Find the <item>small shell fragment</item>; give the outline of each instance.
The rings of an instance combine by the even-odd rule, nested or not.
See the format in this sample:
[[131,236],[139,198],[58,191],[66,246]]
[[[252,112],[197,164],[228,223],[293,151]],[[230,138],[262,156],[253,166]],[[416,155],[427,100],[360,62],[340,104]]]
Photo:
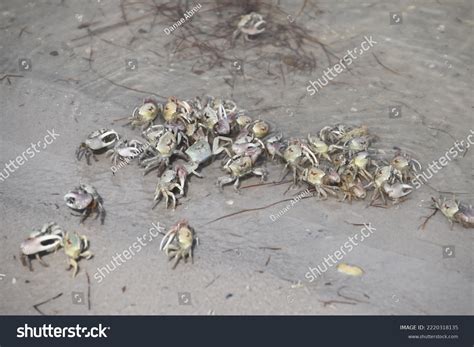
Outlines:
[[341,263],[336,266],[338,271],[347,275],[355,276],[359,276],[363,274],[365,274],[364,273],[363,269],[357,266],[351,265],[345,263]]

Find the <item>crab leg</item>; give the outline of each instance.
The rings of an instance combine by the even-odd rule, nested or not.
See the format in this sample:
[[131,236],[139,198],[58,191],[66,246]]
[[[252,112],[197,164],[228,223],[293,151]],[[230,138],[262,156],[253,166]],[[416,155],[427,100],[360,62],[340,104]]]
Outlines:
[[[175,227],[165,234],[160,244],[160,250],[167,250],[170,244],[174,239],[175,235],[171,236],[174,233],[176,233]],[[167,240],[166,242],[164,241]],[[163,245],[164,243],[164,247]]]
[[45,267],[49,267],[49,264],[47,263],[43,260],[42,259],[39,253],[38,252],[35,256],[36,258],[39,262],[39,263]]

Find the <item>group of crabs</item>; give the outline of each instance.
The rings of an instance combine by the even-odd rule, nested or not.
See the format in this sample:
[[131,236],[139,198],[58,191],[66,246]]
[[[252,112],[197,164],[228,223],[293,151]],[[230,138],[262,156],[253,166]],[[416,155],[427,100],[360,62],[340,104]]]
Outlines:
[[[263,182],[268,174],[263,165],[265,158],[284,164],[281,181],[291,172],[293,185],[306,184],[318,199],[326,199],[328,195],[339,196],[342,201],[363,200],[371,193],[369,206],[379,202],[385,207],[388,201],[397,204],[405,199],[413,190],[411,183],[420,165],[406,154],[397,149],[392,158],[385,159],[383,152],[371,147],[375,137],[370,135],[366,126],[352,127],[342,124],[324,127],[316,134],[308,134],[306,139],[294,138],[284,139],[282,135],[271,132],[269,124],[261,119],[253,120],[232,101],[209,97],[204,100],[197,98],[185,101],[171,97],[163,105],[152,99],[146,99],[140,107],[135,108],[127,124],[134,128],[141,127],[142,139],[127,141],[112,129],[102,129],[92,132],[78,148],[76,154],[78,161],[85,157],[89,165],[91,157],[97,161],[96,154],[105,153],[116,166],[123,161],[127,164],[136,159],[146,174],[154,170],[158,171],[158,182],[155,189],[153,209],[164,197],[166,206],[176,208],[177,199],[185,195],[187,179],[191,175],[202,176],[198,170],[215,159],[222,158],[222,168],[227,174],[217,179],[217,185],[221,191],[224,185],[234,183],[234,189],[238,192],[241,179],[251,176],[259,176]],[[48,223],[39,231],[33,232],[21,246],[21,258],[23,263],[32,256],[36,256],[42,265],[46,265],[39,255],[63,248],[69,259],[69,266],[74,269],[73,278],[77,272],[77,261],[81,258],[91,258],[87,238],[76,233],[65,233],[56,223]],[[192,259],[192,252],[197,240],[193,230],[186,221],[180,221],[166,233],[160,246],[171,259],[175,259],[174,268],[181,259]],[[104,222],[105,214],[102,198],[94,187],[84,184],[65,194],[64,199],[68,207],[82,214],[81,223],[93,212]],[[468,228],[474,227],[474,208],[453,199],[433,199],[435,212],[440,211],[452,222],[457,222]],[[163,118],[163,124],[154,124],[158,118]]]
[[[90,259],[94,255],[88,250],[89,244],[87,237],[76,232],[67,232],[55,222],[51,222],[43,225],[42,230],[35,230],[29,234],[28,238],[20,244],[20,259],[23,265],[28,267],[32,271],[31,257],[35,257],[41,265],[46,267],[50,266],[40,257],[45,254],[55,252],[62,247],[68,259],[68,270],[73,269],[72,277],[74,278],[78,271],[78,262],[81,258]],[[172,227],[164,236],[159,249],[165,251],[170,260],[175,259],[173,270],[182,258],[186,262],[189,257],[193,261],[193,248],[198,239],[194,237],[194,230],[188,225],[187,221],[182,220]],[[81,215],[81,224],[92,213],[96,213],[96,218],[101,217],[101,223],[104,223],[106,213],[103,204],[102,198],[94,187],[86,184],[82,184],[66,194],[64,198],[67,206]]]
[[[78,261],[82,258],[89,259],[94,255],[88,250],[89,244],[87,237],[76,232],[67,232],[55,222],[51,222],[43,225],[42,230],[35,230],[29,234],[28,238],[20,244],[20,258],[23,265],[29,267],[30,271],[34,271],[31,264],[31,257],[35,257],[41,265],[46,267],[49,265],[40,257],[44,254],[55,252],[62,247],[68,259],[68,269],[73,269],[72,277],[75,277],[78,271]],[[82,184],[69,192],[64,197],[67,206],[77,212],[82,216],[81,223],[92,213],[96,213],[96,218],[101,217],[102,225],[105,218],[105,212],[102,199],[94,187],[86,184]]]
[[[281,162],[284,166],[281,181],[288,173],[292,173],[293,185],[307,184],[318,198],[325,199],[330,195],[340,196],[342,200],[363,200],[372,191],[369,206],[381,202],[385,207],[388,200],[395,204],[404,200],[413,190],[412,181],[417,170],[421,169],[420,164],[398,148],[392,158],[384,158],[384,152],[371,147],[375,137],[369,134],[367,126],[352,127],[342,124],[324,127],[315,134],[308,134],[307,138],[283,138],[282,134],[270,130],[270,125],[264,120],[251,118],[232,101],[208,96],[203,99],[180,100],[170,96],[164,104],[147,98],[142,105],[135,108],[127,123],[133,128],[141,128],[142,139],[128,141],[111,129],[102,129],[92,132],[76,151],[78,161],[84,156],[89,164],[91,155],[97,161],[95,154],[104,153],[110,157],[115,166],[122,161],[128,163],[135,158],[146,174],[157,169],[159,179],[155,189],[153,208],[164,198],[166,207],[176,208],[177,199],[185,195],[187,179],[191,175],[202,177],[198,169],[216,159],[222,158],[221,166],[226,175],[217,178],[217,186],[222,190],[224,185],[234,183],[234,188],[238,192],[241,179],[251,176],[258,176],[264,181],[268,173],[263,166],[264,158]],[[434,199],[434,207],[442,212],[451,222],[458,222],[468,227],[472,225],[473,212],[472,208],[453,199]],[[161,124],[154,124],[158,119],[162,120]]]

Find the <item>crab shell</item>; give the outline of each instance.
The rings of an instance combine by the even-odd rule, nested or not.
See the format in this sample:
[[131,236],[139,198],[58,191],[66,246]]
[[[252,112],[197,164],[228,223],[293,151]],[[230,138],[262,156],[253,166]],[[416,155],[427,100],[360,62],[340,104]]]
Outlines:
[[441,212],[445,215],[448,219],[453,220],[455,216],[459,211],[459,203],[454,200],[444,200],[436,203]]
[[390,164],[395,168],[400,171],[403,171],[408,169],[409,167],[409,163],[407,159],[401,155],[397,155],[391,160]]
[[174,170],[168,169],[161,175],[160,180],[159,178],[160,183],[169,183],[176,179],[176,171]]
[[303,180],[315,186],[319,186],[323,184],[323,178],[327,175],[324,171],[320,169],[315,167],[310,167],[312,168],[306,168],[303,173]]
[[163,113],[163,117],[165,121],[170,122],[174,120],[175,120],[175,113],[176,115],[178,105],[177,104],[177,99],[174,97],[170,97],[165,105]]
[[163,155],[167,155],[173,152],[176,147],[177,143],[176,137],[175,136],[171,131],[167,131],[163,136],[161,136],[156,147],[157,150]]
[[192,231],[188,226],[187,224],[183,224],[179,229],[177,233],[177,239],[179,244],[182,249],[189,249],[193,246],[194,240],[194,236]]
[[302,150],[300,145],[296,144],[291,144],[284,150],[283,155],[284,159],[288,162],[294,162],[303,155]]
[[389,180],[392,172],[390,166],[386,166],[378,168],[375,174],[375,183],[377,187],[381,187],[383,184]]
[[236,121],[237,123],[240,127],[244,127],[252,122],[252,118],[251,118],[248,116],[243,115],[238,117],[237,117]]
[[143,120],[148,121],[153,121],[156,117],[158,113],[158,108],[156,103],[151,101],[144,103],[138,110],[138,114]]
[[63,240],[63,245],[65,253],[69,258],[75,259],[79,258],[81,253],[86,249],[88,245],[87,240],[84,236],[79,235],[76,231],[72,233],[67,233]]
[[206,139],[202,138],[201,139],[197,141],[185,151],[185,152],[193,163],[202,163],[211,158],[212,154],[211,148],[210,145]]
[[311,149],[315,152],[321,154],[327,153],[329,149],[329,146],[323,141],[317,138],[312,138],[309,133],[307,138],[310,149]]
[[457,214],[456,212],[455,219],[465,227],[468,228],[474,228],[474,210],[472,206],[468,206],[464,204],[460,203],[462,204],[459,204],[459,210]]
[[362,152],[357,153],[357,154],[353,160],[354,165],[359,169],[365,169],[367,166],[369,162],[368,152],[364,152],[366,151]]
[[269,130],[269,126],[266,122],[262,121],[258,121],[253,125],[252,130],[252,131],[257,138],[262,138],[266,136],[268,134]]
[[353,184],[350,188],[351,191],[354,196],[358,199],[364,199],[366,196],[366,191],[362,185],[358,184]]
[[235,160],[231,160],[230,164],[229,164],[225,166],[226,170],[236,177],[240,177],[245,175],[251,171],[252,169],[252,160],[249,156],[245,156],[243,157],[238,158]]
[[369,143],[368,138],[364,137],[355,137],[349,141],[349,146],[350,150],[357,152],[365,150],[368,147]]

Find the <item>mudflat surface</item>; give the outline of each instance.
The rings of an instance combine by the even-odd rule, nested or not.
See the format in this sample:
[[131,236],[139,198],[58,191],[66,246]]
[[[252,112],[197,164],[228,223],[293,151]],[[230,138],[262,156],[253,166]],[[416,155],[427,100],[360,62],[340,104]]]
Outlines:
[[[75,149],[93,129],[113,127],[127,138],[138,138],[138,133],[113,120],[126,116],[149,95],[161,100],[173,94],[183,100],[208,94],[232,99],[253,117],[265,119],[287,136],[302,136],[332,123],[367,124],[371,133],[379,137],[375,147],[390,153],[396,145],[417,159],[425,167],[448,151],[456,140],[465,140],[473,127],[472,108],[473,14],[471,1],[309,1],[300,14],[303,2],[285,1],[261,8],[262,15],[271,15],[274,24],[257,41],[245,42],[240,37],[231,48],[227,28],[248,12],[247,8],[200,1],[201,9],[168,36],[164,31],[183,15],[158,1],[43,1],[3,0],[0,4],[0,74],[21,75],[0,81],[0,165],[11,161],[54,129],[60,136],[0,183],[0,294],[0,314],[39,314],[32,306],[60,294],[64,294],[39,308],[48,314],[473,314],[473,231],[449,224],[439,213],[431,219],[424,231],[418,229],[436,191],[456,192],[462,200],[472,203],[473,149],[451,161],[403,203],[392,208],[366,208],[366,202],[302,199],[274,222],[270,217],[286,207],[285,203],[206,224],[216,218],[244,209],[266,206],[298,192],[285,185],[248,188],[237,194],[230,187],[220,194],[214,182],[221,173],[218,161],[203,169],[204,179],[191,178],[187,195],[175,211],[166,210],[163,203],[151,210],[156,174],[144,176],[135,163],[112,175],[110,160],[103,156],[90,167],[74,158]],[[23,267],[18,259],[19,245],[31,230],[53,220],[68,230],[76,230],[89,237],[94,258],[80,261],[80,273],[72,280],[63,251],[44,257],[51,267],[45,268],[33,260],[34,273]],[[174,271],[159,247],[161,236],[148,243],[142,250],[99,282],[93,275],[133,243],[157,222],[167,228],[183,218],[187,218],[199,237],[194,264],[180,264]],[[81,226],[62,201],[64,194],[82,181],[94,185],[103,196],[108,214],[104,227],[91,218]],[[350,277],[331,268],[311,284],[305,277],[309,266],[315,267],[362,228],[348,223],[369,223],[377,230],[342,259],[364,269],[364,276]],[[378,42],[315,96],[307,95],[308,79],[315,80],[340,57],[363,41],[366,35]],[[314,41],[304,40],[306,61],[288,47],[271,47],[274,31],[297,25],[325,45],[330,54]],[[197,37],[210,46],[192,47],[194,28],[215,34],[207,39],[202,34]],[[282,165],[267,163],[271,180],[278,180]],[[401,12],[403,23],[390,25],[389,12]],[[389,118],[389,106],[401,106],[402,117]],[[87,301],[88,286],[86,272],[90,275],[90,310],[76,301]],[[29,59],[30,69],[22,71],[18,59]],[[442,256],[445,246],[453,247],[453,257]],[[136,69],[127,69],[126,59],[138,62]],[[258,184],[257,178],[249,178],[242,185]]]

